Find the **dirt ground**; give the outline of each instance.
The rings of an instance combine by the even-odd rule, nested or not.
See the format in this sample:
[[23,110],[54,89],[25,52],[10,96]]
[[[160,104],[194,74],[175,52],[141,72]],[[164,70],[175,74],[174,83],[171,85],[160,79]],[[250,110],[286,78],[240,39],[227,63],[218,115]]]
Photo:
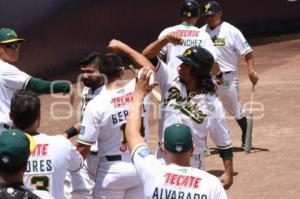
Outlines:
[[[300,136],[298,127],[300,126],[298,119],[300,118],[300,106],[298,102],[300,98],[300,35],[297,35],[292,38],[288,37],[289,41],[281,41],[276,38],[264,40],[271,43],[261,45],[262,41],[258,41],[254,49],[255,61],[256,69],[260,77],[259,83],[255,89],[254,124],[253,143],[254,149],[249,155],[239,150],[241,133],[236,123],[232,118],[228,118],[228,122],[233,142],[234,150],[234,169],[235,173],[233,186],[227,192],[230,199],[273,199],[300,198],[300,157],[298,153],[300,152]],[[50,134],[59,134],[72,125],[76,120],[76,111],[79,100],[77,95],[74,108],[68,104],[68,98],[57,99],[62,95],[54,97],[47,95],[41,96],[43,112],[42,117],[41,132],[46,132]],[[250,101],[251,91],[251,86],[243,60],[240,60],[239,70],[240,86],[240,98],[245,107],[249,108],[246,104]],[[209,140],[209,144],[212,155],[206,158],[206,169],[210,172],[218,176],[223,170],[222,161],[216,153],[214,146]],[[151,120],[153,132],[157,132],[157,120]],[[156,135],[152,134],[150,146],[154,147],[156,142]]]

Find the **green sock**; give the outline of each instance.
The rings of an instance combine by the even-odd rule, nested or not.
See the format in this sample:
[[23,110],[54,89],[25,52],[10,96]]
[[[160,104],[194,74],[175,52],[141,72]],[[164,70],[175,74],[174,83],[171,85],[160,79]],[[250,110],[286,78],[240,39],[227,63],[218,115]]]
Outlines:
[[246,116],[241,119],[237,120],[236,120],[240,127],[242,131],[242,144],[245,144],[246,135],[247,127],[247,118]]

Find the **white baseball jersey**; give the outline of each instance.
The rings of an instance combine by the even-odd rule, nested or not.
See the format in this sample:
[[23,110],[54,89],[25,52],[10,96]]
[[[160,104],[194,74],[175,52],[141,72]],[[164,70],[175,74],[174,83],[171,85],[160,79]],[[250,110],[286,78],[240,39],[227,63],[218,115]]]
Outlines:
[[191,129],[194,143],[196,147],[193,153],[196,154],[201,154],[204,152],[205,142],[205,138],[209,132],[212,139],[219,149],[227,149],[231,147],[231,140],[229,134],[224,111],[221,103],[217,97],[213,94],[200,94],[187,96],[186,87],[179,80],[177,71],[172,70],[163,62],[159,60],[155,76],[155,79],[158,83],[160,87],[162,95],[162,112],[161,110],[162,118],[159,126],[160,140],[165,129],[165,128],[175,123],[180,123],[188,125]]
[[160,33],[159,38],[160,38],[166,35],[171,32],[176,32],[180,34],[183,39],[183,43],[179,45],[175,45],[169,42],[166,46],[165,45],[161,51],[161,56],[166,57],[166,63],[170,66],[176,69],[182,62],[177,58],[178,55],[182,55],[185,50],[191,47],[198,46],[199,46],[206,49],[212,53],[214,57],[215,60],[217,60],[217,55],[215,49],[211,40],[209,36],[205,31],[201,31],[198,27],[192,25],[185,22],[184,22],[180,24],[172,27],[167,28]]
[[241,104],[239,100],[238,85],[237,64],[237,57],[240,55],[245,55],[253,50],[252,49],[242,34],[237,28],[226,22],[222,22],[219,26],[212,30],[206,25],[202,26],[201,30],[206,31],[210,36],[215,46],[219,56],[218,63],[222,72],[226,72],[223,75],[223,84],[221,85],[216,84],[218,88],[217,93],[218,97],[222,100],[224,106],[228,113],[238,119],[245,117],[246,112]]
[[[87,198],[91,194],[95,183],[94,182],[99,162],[99,157],[97,156],[98,148],[98,142],[92,145],[90,151],[93,152],[89,154],[84,162],[83,168],[77,172],[67,172],[65,183],[65,198],[69,199],[74,198]],[[81,114],[79,118],[79,122],[81,123],[84,112],[87,105],[92,99],[101,93],[105,86],[102,86],[94,90],[89,87],[84,87],[81,94]]]
[[54,197],[56,199],[64,199],[64,182],[66,171],[78,171],[82,166],[83,160],[81,156],[72,143],[63,136],[49,136],[45,134],[38,134],[33,137],[36,143],[36,147],[30,156],[27,165],[26,171],[24,174],[24,183],[28,186],[35,189],[46,190],[50,192]]
[[[82,118],[87,105],[93,98],[100,94],[102,90],[103,90],[105,86],[102,86],[94,90],[89,87],[84,87],[84,88],[81,95],[81,114],[79,122],[82,122]],[[98,144],[96,143],[92,145],[90,150],[96,152],[98,152]]]
[[183,198],[200,199],[227,199],[226,193],[220,182],[218,178],[202,170],[190,167],[184,167],[173,164],[168,165],[164,165],[151,154],[150,149],[146,146],[139,146],[132,154],[133,158],[133,162],[136,169],[139,177],[143,184],[145,196],[146,199],[165,199],[170,198],[179,199]]
[[2,125],[6,124],[10,126],[12,126],[12,122],[9,117],[11,99],[16,90],[23,89],[27,86],[26,85],[30,78],[30,76],[24,72],[20,71],[19,69],[12,65],[3,61],[0,58],[0,133],[4,130]]
[[[98,139],[98,144],[99,150],[98,155],[100,158],[99,168],[97,173],[94,197],[112,197],[117,195],[118,190],[126,190],[140,185],[133,164],[131,163],[129,150],[124,136],[127,119],[129,109],[132,103],[136,83],[134,79],[119,89],[110,90],[104,89],[101,93],[88,103],[86,110],[85,110],[78,142],[87,145],[94,144]],[[143,114],[143,123],[141,131],[146,141],[148,138],[149,127],[148,123],[149,121],[148,114],[149,108],[144,105]],[[118,155],[122,158],[116,161],[107,159],[111,157]],[[105,190],[109,191],[111,195],[107,196]]]
[[213,30],[208,27],[208,25],[205,25],[199,30],[207,32],[210,36],[216,48],[218,56],[218,60],[217,61],[220,67],[222,72],[231,71],[236,71],[237,69],[237,56],[240,55],[245,55],[250,52],[252,51],[252,49],[246,40],[243,35],[237,28],[226,22],[222,22],[220,25],[213,29]]

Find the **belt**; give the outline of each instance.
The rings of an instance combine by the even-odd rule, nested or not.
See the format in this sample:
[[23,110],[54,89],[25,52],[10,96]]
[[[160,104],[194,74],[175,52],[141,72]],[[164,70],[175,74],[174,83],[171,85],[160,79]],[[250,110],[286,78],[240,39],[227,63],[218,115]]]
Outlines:
[[90,152],[91,155],[95,155],[95,157],[98,153],[98,151],[90,151]]
[[232,71],[227,71],[222,73],[227,74],[234,72]]
[[121,161],[122,160],[122,156],[120,155],[108,155],[110,156],[105,156],[106,160],[109,161]]

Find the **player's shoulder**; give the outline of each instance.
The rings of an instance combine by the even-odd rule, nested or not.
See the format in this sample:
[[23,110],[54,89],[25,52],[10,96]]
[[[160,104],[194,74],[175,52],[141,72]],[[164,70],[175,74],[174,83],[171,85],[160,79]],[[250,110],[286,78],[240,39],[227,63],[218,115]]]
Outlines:
[[238,28],[231,24],[225,21],[221,23],[221,25],[223,29],[228,30],[235,33],[239,33],[240,31]]
[[4,61],[0,59],[0,73],[3,73],[16,70],[19,70],[17,67],[9,63],[5,62]]
[[35,140],[38,142],[45,142],[45,141],[49,143],[50,145],[54,147],[63,146],[70,146],[72,144],[65,136],[61,135],[48,135],[43,133],[39,133],[41,134],[34,136]]
[[164,36],[169,33],[175,31],[179,29],[181,25],[179,23],[178,25],[170,26],[161,31],[161,33],[160,33],[158,38],[162,38],[160,37]]

